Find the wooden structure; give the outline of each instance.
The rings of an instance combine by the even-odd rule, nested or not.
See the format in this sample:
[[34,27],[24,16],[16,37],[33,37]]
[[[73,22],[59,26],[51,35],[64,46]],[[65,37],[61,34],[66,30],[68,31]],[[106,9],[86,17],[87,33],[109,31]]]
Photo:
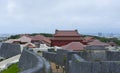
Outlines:
[[82,42],[82,40],[80,36],[80,35],[77,30],[56,30],[53,38],[51,38],[51,46],[61,46],[69,44],[67,43],[76,42]]

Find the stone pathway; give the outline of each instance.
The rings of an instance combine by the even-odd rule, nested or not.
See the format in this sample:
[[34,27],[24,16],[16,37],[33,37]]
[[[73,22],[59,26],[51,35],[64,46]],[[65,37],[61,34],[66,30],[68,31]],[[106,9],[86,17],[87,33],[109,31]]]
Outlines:
[[60,66],[59,69],[56,69],[56,64],[55,63],[51,63],[51,65],[53,73],[63,73],[63,70]]
[[20,57],[20,53],[19,55],[14,56],[5,60],[0,62],[0,69],[7,68],[5,67],[12,63],[18,62]]

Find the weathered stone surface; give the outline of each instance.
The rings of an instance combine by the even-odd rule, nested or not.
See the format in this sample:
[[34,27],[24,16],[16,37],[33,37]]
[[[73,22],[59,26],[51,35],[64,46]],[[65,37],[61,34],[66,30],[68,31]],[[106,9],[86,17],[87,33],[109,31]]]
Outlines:
[[107,60],[110,61],[120,61],[120,51],[106,51]]
[[73,55],[72,60],[70,61],[72,61],[70,65],[72,65],[68,68],[70,68],[69,71],[70,69],[69,73],[91,73],[91,71],[90,67],[92,66],[90,62],[87,62],[83,59],[76,55]]
[[102,61],[106,61],[107,60],[106,56],[106,52],[101,50],[99,51],[82,51],[78,53],[80,54],[77,54],[86,60],[89,61],[99,61],[97,60]]
[[43,57],[38,56],[38,55],[31,51],[24,49],[21,55],[19,62],[19,68],[20,68],[22,72],[20,73],[51,73],[51,71],[50,64],[44,59],[43,58]]
[[92,45],[94,46],[86,46],[85,49],[90,50],[106,50],[108,49],[104,47],[106,46],[98,46]]
[[65,66],[70,59],[71,61],[72,54],[75,54],[79,52],[77,52],[66,50],[58,49],[56,53],[54,52],[43,52],[43,57],[44,57],[48,60],[54,62],[59,65],[61,66]]
[[21,53],[21,50],[20,45],[15,44],[3,43],[2,44],[0,50],[0,56],[5,58],[9,58],[13,56],[17,55]]
[[[96,62],[92,62],[84,61],[80,58],[78,59],[79,58],[75,56],[77,55],[73,55],[72,59],[70,63],[70,73],[119,73],[120,71],[120,62],[118,61],[106,61]],[[80,61],[81,59],[82,61]]]
[[95,62],[90,64],[92,65],[91,68],[91,73],[101,73],[101,67],[100,63],[102,62]]
[[[120,57],[119,54],[120,54],[119,52],[117,53],[111,52],[105,53],[107,52],[98,52],[96,53],[88,51],[77,52],[65,50],[60,49],[60,51],[59,49],[56,53],[54,52],[45,52],[44,55],[45,58],[58,64],[59,65],[65,66],[66,73],[120,73],[120,64],[119,60],[120,59],[119,57]],[[63,59],[66,59],[66,62],[64,63],[63,64]],[[112,53],[113,53],[114,56],[112,56]],[[118,58],[119,58],[118,60],[117,58]]]
[[53,62],[54,60],[56,63],[56,58],[57,54],[53,52],[43,52],[43,57],[44,57],[48,60]]

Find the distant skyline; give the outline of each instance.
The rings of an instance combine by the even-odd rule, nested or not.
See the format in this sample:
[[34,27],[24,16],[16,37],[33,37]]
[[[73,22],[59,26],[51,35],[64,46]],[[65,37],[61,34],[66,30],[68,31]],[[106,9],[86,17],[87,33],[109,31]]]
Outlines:
[[77,29],[79,32],[80,33],[96,33],[100,32],[105,33],[118,33],[119,35],[120,29],[119,31],[120,27],[120,1],[118,0],[0,0],[0,33],[10,34],[29,33],[54,33],[56,29],[61,30],[73,30]]

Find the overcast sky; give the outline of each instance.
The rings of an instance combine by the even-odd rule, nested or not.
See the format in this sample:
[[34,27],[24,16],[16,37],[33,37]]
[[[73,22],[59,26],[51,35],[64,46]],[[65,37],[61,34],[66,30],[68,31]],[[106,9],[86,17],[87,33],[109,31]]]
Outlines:
[[63,30],[67,30],[78,29],[80,33],[95,33],[99,32],[108,33],[119,33],[120,31],[120,0],[0,0],[0,33],[34,33],[45,32],[52,33],[56,30],[55,29]]

